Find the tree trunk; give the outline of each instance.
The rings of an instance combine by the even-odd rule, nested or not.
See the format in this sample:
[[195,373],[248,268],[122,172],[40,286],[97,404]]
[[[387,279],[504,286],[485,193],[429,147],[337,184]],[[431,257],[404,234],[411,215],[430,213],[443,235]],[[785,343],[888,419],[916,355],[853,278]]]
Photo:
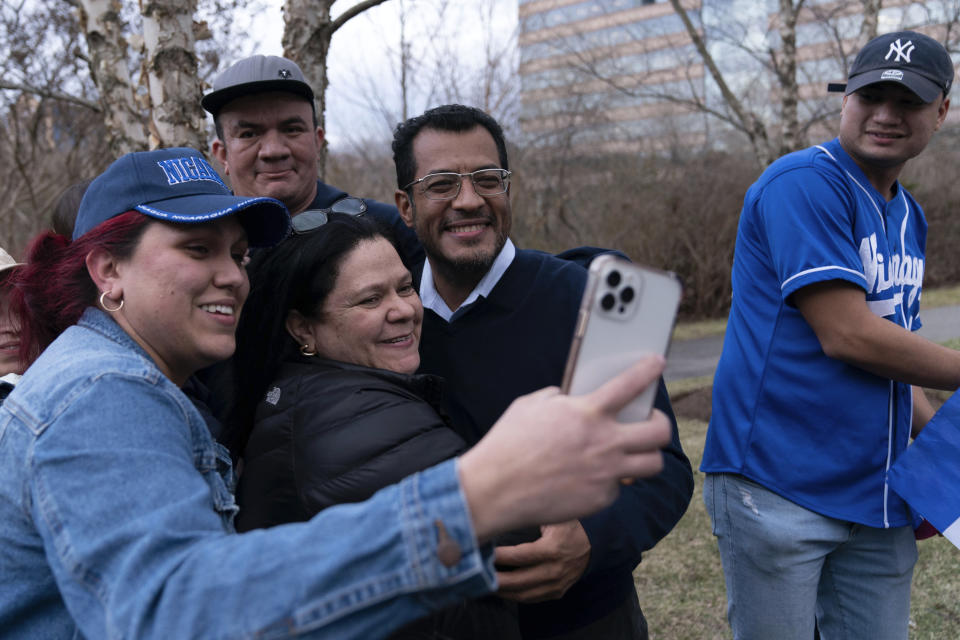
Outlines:
[[400,80],[401,102],[401,121],[406,121],[409,117],[409,80],[411,60],[411,44],[407,36],[407,12],[403,0],[400,0],[400,35],[399,64]]
[[80,23],[86,37],[89,52],[91,73],[100,93],[100,102],[108,132],[110,152],[115,156],[147,148],[147,132],[142,111],[137,102],[128,67],[127,44],[122,36],[123,24],[120,15],[121,4],[119,0],[80,0]]
[[152,113],[149,144],[150,148],[185,146],[205,151],[207,147],[207,134],[205,128],[205,113],[200,106],[202,91],[198,73],[198,62],[195,50],[193,17],[197,8],[197,0],[148,0],[142,7],[145,51],[143,67],[148,83]]
[[[285,0],[283,11],[285,25],[282,41],[284,56],[296,62],[302,70],[316,97],[316,109],[319,125],[324,127],[325,93],[328,82],[326,64],[330,43],[334,32],[350,19],[366,10],[382,3],[387,0],[362,0],[346,10],[335,20],[331,20],[330,11],[333,0]],[[325,168],[326,146],[324,142],[319,161],[319,175],[323,176]]]
[[801,148],[805,143],[801,135],[798,114],[798,94],[796,48],[796,27],[798,14],[804,2],[800,0],[794,4],[793,0],[780,0],[779,15],[779,32],[781,45],[778,57],[773,60],[781,94],[781,120],[782,132],[779,155],[783,155]]
[[882,4],[882,0],[862,0],[863,9],[862,14],[863,19],[858,40],[858,50],[869,41],[878,35],[878,16]]

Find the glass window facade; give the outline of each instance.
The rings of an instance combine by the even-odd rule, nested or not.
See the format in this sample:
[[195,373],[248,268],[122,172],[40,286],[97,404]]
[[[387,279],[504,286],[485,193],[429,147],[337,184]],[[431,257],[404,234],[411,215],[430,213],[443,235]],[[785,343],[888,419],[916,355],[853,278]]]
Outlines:
[[[530,13],[521,19],[521,92],[523,104],[521,118],[525,131],[539,140],[549,139],[548,124],[576,121],[575,139],[581,142],[626,140],[636,136],[663,135],[666,128],[691,133],[725,130],[723,122],[700,113],[687,113],[664,95],[682,99],[695,96],[720,113],[727,109],[713,78],[708,74],[679,17],[671,11],[638,11],[634,9],[653,3],[646,0],[593,0],[571,3]],[[695,25],[703,25],[706,45],[729,87],[751,111],[774,123],[778,120],[780,93],[769,53],[781,47],[777,25],[778,0],[702,0],[701,10],[688,12]],[[835,118],[839,105],[838,95],[826,93],[827,82],[843,82],[863,20],[861,11],[839,16],[835,0],[808,0],[795,32],[798,50],[797,83],[802,88],[799,109],[801,124],[822,117]],[[951,22],[953,0],[932,0],[882,8],[878,21],[880,33]],[[639,54],[635,43],[656,39],[648,52]],[[831,15],[830,20],[810,19],[810,15]],[[636,120],[629,120],[630,109],[635,108]],[[615,84],[627,86],[629,91],[618,91]],[[570,130],[557,135],[568,141]],[[521,7],[535,0],[520,0]],[[650,108],[662,102],[664,109]]]

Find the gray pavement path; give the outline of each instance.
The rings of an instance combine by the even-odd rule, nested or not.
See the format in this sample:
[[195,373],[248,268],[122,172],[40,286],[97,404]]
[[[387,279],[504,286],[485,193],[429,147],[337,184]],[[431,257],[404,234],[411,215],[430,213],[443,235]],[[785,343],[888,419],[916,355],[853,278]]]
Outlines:
[[667,363],[664,373],[664,380],[668,382],[690,378],[712,375],[716,367],[722,350],[723,335],[680,341],[673,341],[668,352]]
[[[703,338],[673,342],[669,351],[664,378],[668,382],[682,379],[712,375],[719,359],[723,342],[722,335]],[[960,338],[960,305],[927,309],[922,311],[921,318],[923,322],[919,334],[935,342],[942,342],[955,338]]]

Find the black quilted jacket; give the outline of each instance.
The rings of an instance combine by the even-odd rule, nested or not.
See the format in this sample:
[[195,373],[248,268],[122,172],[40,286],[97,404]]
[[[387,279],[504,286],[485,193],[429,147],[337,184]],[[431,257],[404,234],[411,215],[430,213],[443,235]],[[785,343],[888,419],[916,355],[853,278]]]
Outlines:
[[364,501],[381,488],[462,452],[466,448],[463,439],[449,427],[433,405],[439,406],[440,380],[432,375],[408,375],[316,358],[300,357],[284,364],[278,377],[257,407],[255,424],[243,456],[243,466],[237,493],[240,510],[236,523],[239,531],[304,520],[332,504]]

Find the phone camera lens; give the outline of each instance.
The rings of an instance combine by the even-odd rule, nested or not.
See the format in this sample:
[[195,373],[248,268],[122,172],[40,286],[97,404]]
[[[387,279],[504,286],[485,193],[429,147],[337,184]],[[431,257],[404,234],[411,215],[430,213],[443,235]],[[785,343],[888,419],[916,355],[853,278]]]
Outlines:
[[610,311],[614,307],[616,303],[616,299],[614,295],[610,293],[606,293],[601,299],[601,306],[604,311]]
[[633,287],[627,286],[621,291],[620,296],[621,301],[625,304],[629,304],[633,300],[635,293]]
[[619,271],[615,270],[608,273],[607,280],[606,278],[608,286],[612,287],[616,287],[620,284],[621,280],[621,275]]

